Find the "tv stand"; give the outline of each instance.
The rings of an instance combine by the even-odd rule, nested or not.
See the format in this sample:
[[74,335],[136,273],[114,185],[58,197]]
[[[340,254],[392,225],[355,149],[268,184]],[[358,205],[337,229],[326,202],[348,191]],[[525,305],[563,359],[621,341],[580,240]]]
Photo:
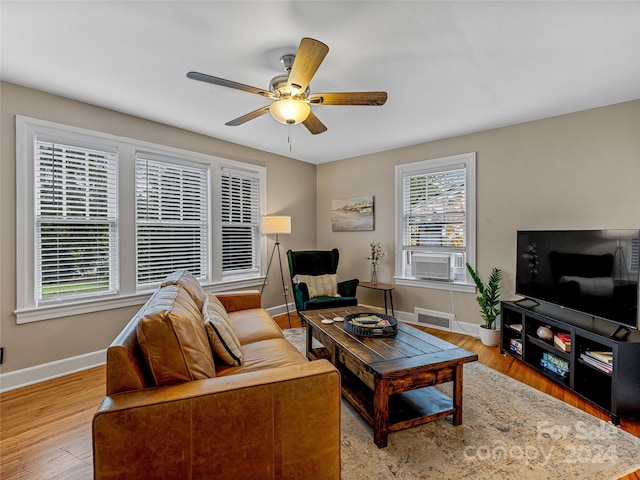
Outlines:
[[[631,332],[631,331],[628,327],[621,325],[617,327],[615,331],[610,334],[609,337],[612,338],[616,339],[623,340],[627,338]],[[621,331],[623,332],[622,336],[618,336],[618,335]]]
[[[502,301],[502,321],[500,347],[501,353],[510,355],[605,411],[610,415],[612,423],[619,425],[621,418],[640,418],[640,332],[621,326],[611,333],[611,323],[545,303]],[[537,333],[540,326],[549,327],[555,335],[566,336],[571,346],[553,340],[548,341],[538,337]],[[599,363],[597,358],[604,358]]]

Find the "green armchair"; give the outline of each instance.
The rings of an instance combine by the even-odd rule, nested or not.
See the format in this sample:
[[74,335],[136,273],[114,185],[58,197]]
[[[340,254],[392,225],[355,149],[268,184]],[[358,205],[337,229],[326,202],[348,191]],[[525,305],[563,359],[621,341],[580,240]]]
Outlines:
[[[336,274],[339,258],[339,252],[336,248],[329,251],[287,251],[287,256],[292,283],[295,303],[297,311],[331,308],[342,308],[357,305],[356,290],[360,280],[356,279],[338,282]],[[317,277],[321,275],[325,276],[323,281],[313,285],[307,285],[311,280],[309,276]],[[335,291],[331,284],[335,284]],[[306,277],[307,282],[303,281]]]

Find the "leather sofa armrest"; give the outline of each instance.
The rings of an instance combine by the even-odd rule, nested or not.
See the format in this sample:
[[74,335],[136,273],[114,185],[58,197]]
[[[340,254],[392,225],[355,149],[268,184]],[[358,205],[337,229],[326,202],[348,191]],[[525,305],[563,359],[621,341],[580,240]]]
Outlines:
[[338,371],[326,360],[312,362],[131,392],[118,393],[105,398],[93,418],[94,478],[261,478],[340,479],[340,379]]
[[241,291],[237,292],[227,292],[213,293],[220,301],[228,312],[257,308],[261,308],[261,294],[257,291]]

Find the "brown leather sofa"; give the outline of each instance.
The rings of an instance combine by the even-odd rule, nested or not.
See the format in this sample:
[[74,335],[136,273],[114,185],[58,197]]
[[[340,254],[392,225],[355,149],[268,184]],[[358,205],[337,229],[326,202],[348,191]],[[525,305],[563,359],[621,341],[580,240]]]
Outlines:
[[281,330],[260,304],[259,293],[236,293],[215,296],[225,308],[242,352],[241,366],[224,365],[207,344],[202,310],[198,309],[198,300],[211,301],[189,275],[180,274],[181,280],[159,288],[112,343],[107,352],[107,395],[93,417],[93,443],[94,479],[340,479],[340,379],[337,371],[326,359],[310,362],[285,340]]

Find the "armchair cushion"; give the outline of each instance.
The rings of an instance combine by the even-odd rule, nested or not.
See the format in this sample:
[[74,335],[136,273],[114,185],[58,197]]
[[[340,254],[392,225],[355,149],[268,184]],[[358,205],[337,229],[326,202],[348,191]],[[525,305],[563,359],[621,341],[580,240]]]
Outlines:
[[351,306],[358,306],[357,298],[353,297],[328,297],[324,296],[322,297],[317,297],[304,301],[302,309],[305,310],[309,310],[333,308],[340,309]]

